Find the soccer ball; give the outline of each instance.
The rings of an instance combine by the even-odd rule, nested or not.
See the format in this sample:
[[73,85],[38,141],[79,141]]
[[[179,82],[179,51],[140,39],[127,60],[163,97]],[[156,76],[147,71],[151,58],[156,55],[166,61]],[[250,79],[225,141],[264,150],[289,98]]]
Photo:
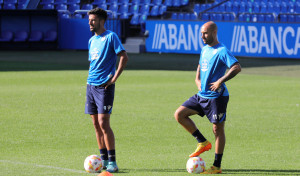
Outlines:
[[95,155],[91,155],[87,157],[84,162],[84,167],[87,172],[92,173],[98,173],[102,170],[103,166],[103,162],[100,157],[101,156]]
[[187,160],[186,168],[189,173],[198,174],[205,171],[205,167],[206,165],[204,161],[201,157],[191,157],[193,158],[189,158],[188,162]]

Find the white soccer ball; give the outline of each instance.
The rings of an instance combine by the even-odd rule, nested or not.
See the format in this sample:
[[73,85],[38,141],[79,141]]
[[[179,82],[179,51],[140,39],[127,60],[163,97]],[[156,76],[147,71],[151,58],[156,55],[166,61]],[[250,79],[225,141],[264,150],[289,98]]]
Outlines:
[[193,158],[189,158],[188,162],[187,160],[186,168],[189,173],[198,174],[205,171],[206,164],[205,164],[204,160],[200,157],[191,157]]
[[84,167],[87,172],[92,173],[98,173],[102,170],[103,166],[103,162],[100,157],[101,156],[95,155],[91,155],[87,157],[84,162]]

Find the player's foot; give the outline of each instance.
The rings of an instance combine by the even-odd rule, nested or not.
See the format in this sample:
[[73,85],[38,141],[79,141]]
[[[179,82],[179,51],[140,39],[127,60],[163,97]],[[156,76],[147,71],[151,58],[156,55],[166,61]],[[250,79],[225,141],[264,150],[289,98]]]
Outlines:
[[108,160],[103,160],[103,170],[106,170],[108,165]]
[[118,172],[118,167],[116,163],[117,162],[109,162],[106,170],[107,171],[111,173]]
[[211,168],[201,173],[202,174],[218,174],[222,173],[222,169],[220,167],[212,166],[211,167]]
[[205,142],[199,143],[198,144],[196,149],[194,153],[193,153],[188,157],[196,157],[200,155],[202,153],[211,149],[212,147],[211,143],[207,140]]

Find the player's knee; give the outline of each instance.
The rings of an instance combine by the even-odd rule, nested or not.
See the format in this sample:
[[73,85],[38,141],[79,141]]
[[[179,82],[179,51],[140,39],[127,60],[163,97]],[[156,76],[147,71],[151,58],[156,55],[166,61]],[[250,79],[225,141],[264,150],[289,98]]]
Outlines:
[[224,130],[223,126],[214,125],[213,128],[213,132],[215,136],[225,135],[224,134]]
[[180,120],[180,113],[181,113],[179,109],[177,109],[174,114],[174,117],[177,122],[181,121]]

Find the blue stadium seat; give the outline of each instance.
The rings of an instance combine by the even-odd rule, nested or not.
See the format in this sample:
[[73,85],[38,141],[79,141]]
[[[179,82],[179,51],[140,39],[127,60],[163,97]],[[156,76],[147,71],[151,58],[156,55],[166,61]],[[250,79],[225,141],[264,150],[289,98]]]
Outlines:
[[223,15],[224,19],[224,21],[231,21],[230,17],[231,16],[227,13]]
[[287,21],[290,22],[295,22],[295,16],[293,14],[289,14],[288,16],[287,14]]
[[93,5],[91,4],[83,4],[81,8],[81,10],[89,10],[93,9]]
[[233,4],[229,2],[227,3],[226,3],[225,7],[225,11],[228,12],[232,12],[232,8]]
[[300,13],[300,2],[296,2],[295,12],[298,13]]
[[131,0],[131,3],[129,3],[133,5],[136,4],[140,4],[140,0]]
[[80,0],[67,0],[67,4],[69,5],[74,4],[79,4],[80,2]]
[[17,9],[22,10],[22,9],[26,9],[27,5],[25,4],[17,4]]
[[190,20],[191,16],[191,14],[189,13],[185,13],[184,16],[184,20]]
[[112,10],[110,11],[117,13],[118,11],[118,4],[110,4],[108,10]]
[[162,4],[162,0],[153,0],[152,3],[152,4],[157,5],[161,5]]
[[4,4],[17,4],[17,0],[4,0],[4,2],[3,0]]
[[241,3],[239,7],[239,13],[243,13],[246,12],[246,4],[242,2]]
[[151,9],[150,14],[152,16],[158,16],[159,14],[159,6],[158,5],[154,5]]
[[253,5],[253,12],[255,13],[259,13],[260,11],[260,6],[256,1]]
[[244,14],[239,14],[238,19],[240,21],[244,21]]
[[53,30],[50,30],[45,33],[45,37],[44,37],[43,41],[48,42],[52,42],[56,41],[57,37],[57,32]]
[[118,13],[128,13],[129,8],[128,4],[123,4],[119,6]]
[[61,18],[65,18],[66,19],[70,18],[70,15],[67,13],[59,13],[59,17]]
[[54,4],[66,4],[67,2],[67,0],[54,0]]
[[134,14],[138,14],[139,10],[139,5],[135,4],[131,6],[129,10],[129,13]]
[[138,25],[139,23],[139,15],[138,14],[134,14],[131,19],[130,22],[131,25]]
[[269,2],[268,1],[267,7],[267,11],[265,12],[269,13],[273,13],[274,11],[273,7],[274,7],[273,3]]
[[287,5],[287,9],[288,13],[295,13],[296,9],[295,8],[295,3],[291,2],[290,1]]
[[127,4],[128,5],[129,4],[129,0],[119,0],[118,3],[121,4]]
[[105,3],[110,4],[117,4],[118,2],[118,0],[107,0],[107,2]]
[[113,13],[108,13],[108,19],[117,19],[118,18],[118,14],[115,12],[111,12]]
[[213,21],[216,21],[216,14],[209,14],[209,19]]
[[171,15],[171,19],[176,20],[178,16],[177,13],[172,13]]
[[82,19],[82,15],[78,13],[76,13],[75,15],[74,13],[74,18],[77,19]]
[[251,15],[249,14],[245,14],[244,17],[244,21],[249,22],[251,21]]
[[194,7],[194,12],[199,13],[200,11],[200,4],[195,4]]
[[209,20],[209,14],[205,13],[203,13],[201,17],[201,21],[202,20],[206,21]]
[[43,37],[43,33],[40,31],[34,31],[36,30],[32,31],[31,30],[28,41],[33,42],[37,42],[41,41]]
[[288,11],[287,4],[284,2],[282,2],[280,6],[280,13],[288,13]]
[[258,20],[256,21],[260,22],[264,22],[265,20],[265,15],[261,14],[258,15]]
[[102,9],[107,10],[108,9],[106,4],[104,4],[106,3],[102,4],[95,5]]
[[149,5],[151,2],[151,0],[141,0],[140,2],[141,4],[145,4]]
[[270,22],[274,22],[275,20],[273,15],[269,14],[267,14],[265,18],[265,21]]
[[223,19],[223,15],[221,14],[216,14],[216,21],[222,21]]
[[95,1],[91,4],[96,5],[100,6],[98,5],[100,4],[105,4],[106,2],[106,0],[93,0]]
[[164,0],[164,3],[163,4],[167,6],[172,6],[172,0]]
[[12,31],[6,30],[5,31],[1,31],[1,34],[0,41],[4,42],[8,42],[12,41],[13,37],[14,37],[14,33]]
[[71,4],[69,5],[68,6],[68,10],[71,12],[69,13],[73,13],[77,10],[80,10],[80,5],[78,4]]
[[172,6],[173,5],[175,7],[179,7],[180,5],[180,0],[173,0]]
[[180,3],[183,7],[184,6],[188,5],[189,1],[190,0],[181,0]]
[[27,41],[28,37],[28,32],[26,31],[17,31],[15,34],[15,36],[13,40],[15,42],[23,42]]
[[139,11],[140,14],[149,14],[150,6],[146,4],[142,5],[141,4]]
[[16,3],[21,4],[26,4],[27,2],[27,0],[18,0],[18,2]]
[[43,0],[39,3],[42,5],[47,4],[53,4],[54,2],[54,0]]
[[45,4],[41,7],[43,8],[41,9],[50,10],[54,9],[54,5],[52,4]]
[[167,11],[167,6],[163,5],[159,7],[159,15],[163,15],[163,13]]
[[129,17],[128,13],[122,13],[119,18],[122,19],[129,19]]
[[235,12],[233,13],[238,14],[239,10],[240,4],[236,2],[234,2],[232,6],[232,12]]
[[15,4],[4,4],[3,7],[4,10],[15,10],[16,8]]
[[253,4],[251,2],[247,2],[246,5],[246,12],[253,13]]
[[281,12],[280,5],[278,2],[275,2],[273,8],[273,12],[279,14]]
[[296,16],[295,22],[299,23],[300,21],[300,15],[299,14],[297,15]]
[[280,15],[279,18],[280,22],[287,22],[287,15],[283,14],[284,15]]
[[177,19],[179,20],[183,20],[184,18],[184,13],[178,13]]
[[55,7],[56,10],[67,10],[67,5],[63,4],[57,4]]
[[[225,4],[222,4],[220,5],[218,10],[219,12],[225,12],[226,11],[226,5]],[[233,5],[233,4],[232,4]],[[232,6],[233,7],[233,6]],[[232,10],[233,10],[233,9]]]
[[145,14],[141,15],[139,18],[139,22],[140,24],[144,24],[145,23],[147,19],[147,15]]
[[267,13],[267,6],[264,2],[262,5],[261,3],[260,13]]
[[197,13],[193,13],[190,15],[190,19],[193,20],[197,20],[198,18]]

